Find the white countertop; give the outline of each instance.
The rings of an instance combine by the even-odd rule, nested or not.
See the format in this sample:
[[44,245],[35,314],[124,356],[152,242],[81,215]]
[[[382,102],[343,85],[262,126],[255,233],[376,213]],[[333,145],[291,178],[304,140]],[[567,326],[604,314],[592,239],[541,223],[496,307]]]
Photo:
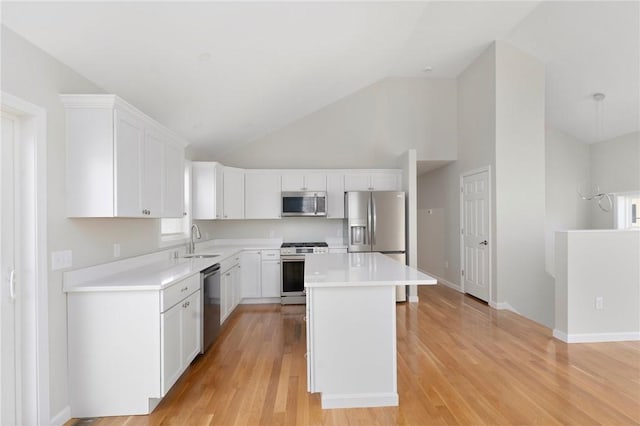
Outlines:
[[346,254],[307,254],[305,260],[305,287],[369,286],[410,285],[435,285],[437,280],[411,267],[405,265],[379,253],[348,253]]
[[147,263],[132,266],[121,270],[114,268],[110,271],[107,264],[67,273],[69,277],[65,282],[64,291],[69,293],[80,292],[125,291],[156,291],[161,290],[191,275],[198,273],[214,264],[219,263],[240,252],[242,248],[234,247],[216,247],[196,252],[196,254],[217,254],[217,257],[209,258],[187,258],[181,257],[173,259],[162,259]]

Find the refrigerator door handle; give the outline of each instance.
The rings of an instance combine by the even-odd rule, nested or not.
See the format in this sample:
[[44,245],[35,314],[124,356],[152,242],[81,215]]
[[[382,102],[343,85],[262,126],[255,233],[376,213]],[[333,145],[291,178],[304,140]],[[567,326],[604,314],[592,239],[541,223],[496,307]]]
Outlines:
[[371,200],[370,196],[367,202],[367,227],[366,234],[364,234],[368,237],[365,239],[365,244],[371,245],[372,227],[371,204]]
[[371,224],[370,228],[371,236],[371,244],[372,246],[376,244],[375,232],[376,226],[376,214],[375,201],[373,195],[374,194],[370,194],[370,210],[369,214],[371,218]]

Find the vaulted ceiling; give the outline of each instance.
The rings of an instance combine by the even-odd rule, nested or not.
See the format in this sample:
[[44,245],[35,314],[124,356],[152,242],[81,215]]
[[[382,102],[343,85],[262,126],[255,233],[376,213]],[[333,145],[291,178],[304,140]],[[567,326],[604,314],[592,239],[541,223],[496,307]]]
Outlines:
[[[495,40],[504,40],[539,59],[547,68],[547,119],[550,124],[588,143],[639,130],[640,104],[640,31],[638,2],[506,2],[210,2],[2,2],[2,23],[106,90],[119,95],[197,145],[213,153],[228,150],[231,144],[252,141],[386,77],[454,78]],[[596,131],[594,92],[606,92],[602,130]]]

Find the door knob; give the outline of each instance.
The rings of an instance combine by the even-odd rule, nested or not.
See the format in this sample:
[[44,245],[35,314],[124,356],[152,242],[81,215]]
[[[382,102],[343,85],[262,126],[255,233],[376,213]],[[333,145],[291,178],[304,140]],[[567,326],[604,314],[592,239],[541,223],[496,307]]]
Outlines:
[[487,240],[485,240],[479,243],[481,245],[486,245],[484,246],[488,245],[488,244]]

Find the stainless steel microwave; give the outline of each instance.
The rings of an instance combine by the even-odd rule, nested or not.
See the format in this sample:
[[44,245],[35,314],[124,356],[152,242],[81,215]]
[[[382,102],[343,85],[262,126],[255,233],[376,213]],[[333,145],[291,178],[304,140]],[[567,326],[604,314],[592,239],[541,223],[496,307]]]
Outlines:
[[282,192],[282,217],[301,216],[327,217],[327,197],[326,192],[294,192]]

